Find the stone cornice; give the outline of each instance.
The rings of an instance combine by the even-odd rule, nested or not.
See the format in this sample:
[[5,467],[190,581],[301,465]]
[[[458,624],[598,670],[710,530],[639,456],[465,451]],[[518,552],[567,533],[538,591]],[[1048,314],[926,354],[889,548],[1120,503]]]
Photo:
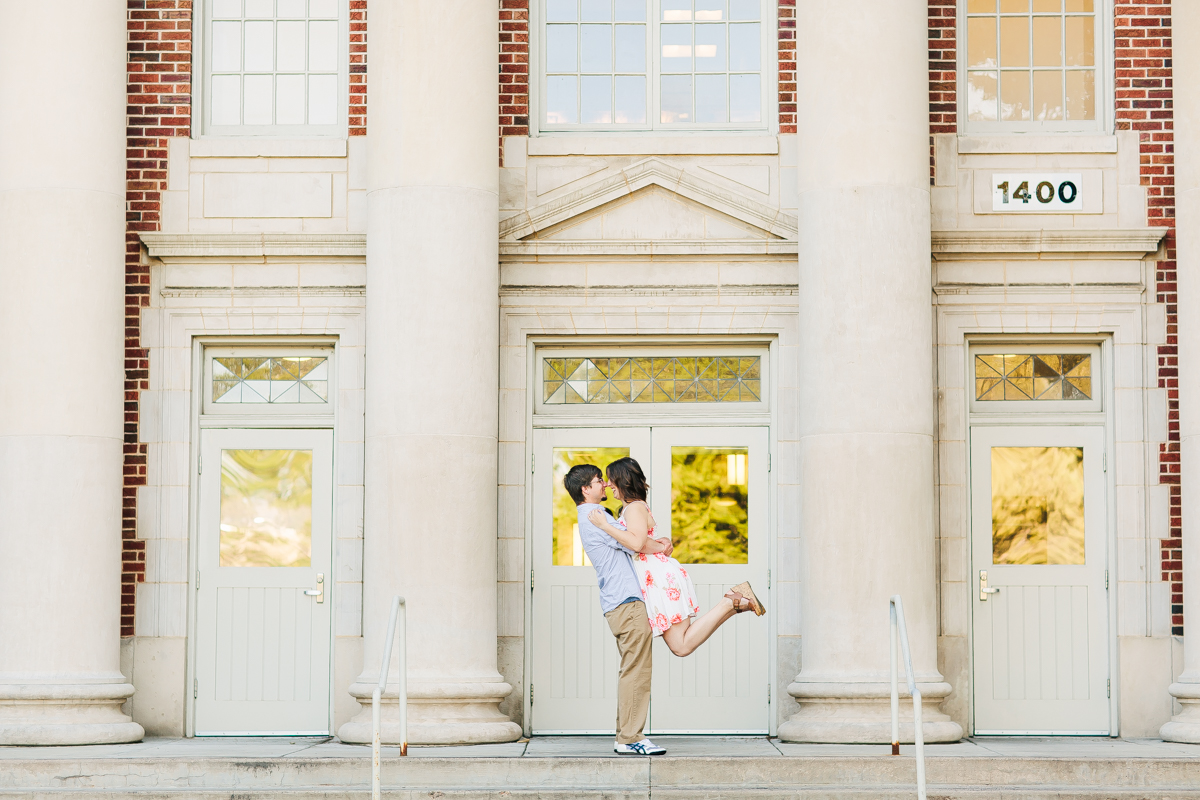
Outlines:
[[932,251],[934,259],[938,261],[1016,259],[1032,257],[1037,259],[1098,258],[1109,260],[1139,260],[1157,251],[1161,240],[1167,233],[1167,228],[1149,227],[1132,229],[972,229],[936,230],[932,232]]
[[779,210],[728,191],[657,158],[649,158],[626,167],[616,174],[595,181],[576,191],[501,221],[499,229],[500,240],[516,240],[531,236],[554,225],[651,186],[657,186],[782,238],[796,238],[798,219]]
[[643,258],[670,257],[691,257],[701,259],[726,256],[795,257],[798,252],[797,241],[778,239],[645,240],[546,240],[530,239],[517,241],[500,240],[500,261],[553,260],[566,260],[580,258],[635,256]]
[[165,262],[182,261],[210,258],[230,258],[264,260],[276,257],[306,257],[364,259],[366,254],[366,235],[362,233],[176,233],[144,232],[139,235],[150,255]]

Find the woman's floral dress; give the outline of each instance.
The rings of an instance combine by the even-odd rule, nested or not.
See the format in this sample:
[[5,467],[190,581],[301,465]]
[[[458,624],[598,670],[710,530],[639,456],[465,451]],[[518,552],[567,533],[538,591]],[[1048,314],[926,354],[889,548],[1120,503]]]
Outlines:
[[[660,554],[640,554],[633,555],[633,562],[641,587],[642,594],[647,610],[650,625],[655,636],[661,636],[671,625],[698,614],[697,595],[689,575],[676,559]],[[616,523],[623,528],[627,528],[622,508],[622,514]],[[651,527],[647,534],[653,539],[655,529]]]

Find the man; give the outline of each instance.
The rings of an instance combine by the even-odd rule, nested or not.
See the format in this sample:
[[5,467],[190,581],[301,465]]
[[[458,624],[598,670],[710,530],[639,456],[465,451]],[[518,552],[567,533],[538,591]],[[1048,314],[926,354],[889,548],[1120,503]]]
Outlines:
[[[672,544],[620,531],[620,535],[607,535],[588,520],[588,514],[607,498],[607,486],[599,468],[593,465],[577,465],[567,473],[563,484],[578,508],[578,531],[584,547],[597,575],[601,608],[616,640],[621,659],[618,686],[615,753],[634,755],[662,755],[667,751],[643,736],[650,698],[653,635],[632,560],[633,553],[639,552],[671,554]],[[605,508],[607,519],[615,522]]]

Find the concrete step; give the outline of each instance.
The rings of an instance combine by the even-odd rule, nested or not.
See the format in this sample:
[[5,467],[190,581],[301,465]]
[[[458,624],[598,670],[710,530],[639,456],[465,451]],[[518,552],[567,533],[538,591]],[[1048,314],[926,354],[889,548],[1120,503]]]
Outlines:
[[[832,800],[911,798],[915,796],[915,763],[911,757],[777,757],[527,758],[387,758],[382,765],[382,781],[387,798],[463,800],[556,800],[576,797],[608,800],[721,800],[737,798]],[[87,798],[91,800],[217,800],[365,798],[370,794],[369,758],[51,758],[37,757],[0,760],[0,798]],[[1200,797],[1200,758],[960,757],[927,758],[929,797],[991,800],[1071,798],[1081,800]]]

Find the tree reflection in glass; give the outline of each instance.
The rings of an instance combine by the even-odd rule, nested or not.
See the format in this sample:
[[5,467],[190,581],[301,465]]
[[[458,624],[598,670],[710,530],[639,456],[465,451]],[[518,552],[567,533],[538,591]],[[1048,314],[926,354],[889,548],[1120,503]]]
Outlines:
[[305,567],[311,565],[312,482],[312,450],[222,450],[221,469],[220,567]]
[[672,482],[671,530],[675,548],[672,556],[683,564],[748,564],[748,448],[672,447]]
[[992,447],[991,452],[993,564],[1052,565],[1080,565],[1085,563],[1084,492],[1083,447]]
[[[611,447],[595,447],[591,448],[555,448],[553,452],[553,523],[552,564],[567,566],[592,566],[582,547],[578,531],[578,514],[576,506],[563,485],[563,480],[570,469],[576,465],[593,464],[603,472],[608,464],[620,458],[630,456],[629,448]],[[609,501],[610,511],[619,505]]]

